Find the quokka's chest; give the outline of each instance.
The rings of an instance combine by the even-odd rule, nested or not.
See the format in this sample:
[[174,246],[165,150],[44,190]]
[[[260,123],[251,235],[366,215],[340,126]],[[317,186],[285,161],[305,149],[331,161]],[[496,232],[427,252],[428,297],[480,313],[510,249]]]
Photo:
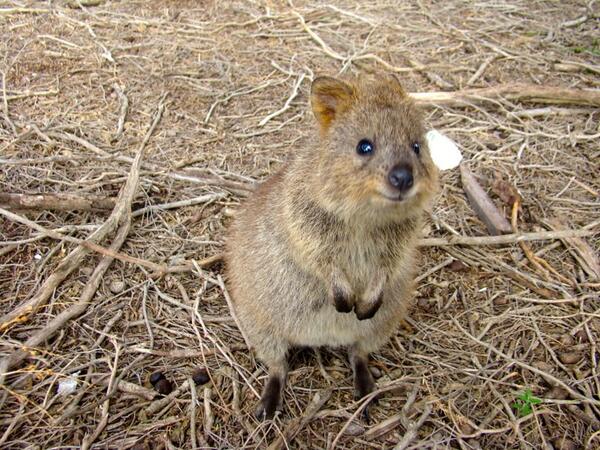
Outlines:
[[374,239],[366,235],[355,234],[347,236],[346,241],[338,245],[334,252],[334,258],[349,278],[356,284],[362,284],[372,277],[375,271],[381,271],[389,273],[393,273],[397,267],[402,265],[411,254],[410,243],[403,235],[381,237]]

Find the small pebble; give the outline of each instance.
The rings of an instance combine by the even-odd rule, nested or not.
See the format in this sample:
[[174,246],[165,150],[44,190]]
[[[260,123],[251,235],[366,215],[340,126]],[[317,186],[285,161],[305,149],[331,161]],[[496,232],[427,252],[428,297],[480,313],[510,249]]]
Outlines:
[[429,311],[431,308],[431,303],[428,298],[419,298],[418,302],[418,307],[426,311]]
[[150,383],[154,386],[159,381],[166,378],[162,372],[155,372],[150,375],[150,380],[149,378]]
[[352,422],[347,428],[345,432],[346,435],[353,436],[357,436],[362,435],[365,431],[365,427],[355,422]]
[[575,352],[565,352],[559,354],[559,359],[562,363],[567,364],[574,364],[580,361],[582,357],[583,356],[579,353]]
[[118,294],[122,292],[125,288],[125,282],[121,280],[114,280],[110,282],[109,286],[109,290],[114,294]]
[[210,378],[208,372],[206,368],[200,367],[202,368],[198,368],[193,372],[192,377],[193,382],[194,380],[195,385],[203,385],[209,382]]
[[555,386],[546,392],[545,397],[549,399],[564,400],[569,398],[569,394],[566,390],[561,387],[557,386]]
[[163,395],[167,395],[171,393],[173,389],[171,384],[170,381],[165,378],[163,378],[158,381],[154,386],[155,390],[159,393]]
[[145,441],[141,442],[136,443],[132,448],[131,446],[131,450],[150,450],[150,448],[147,442]]
[[565,334],[560,337],[560,343],[564,346],[566,347],[571,346],[575,344],[575,340],[574,337],[568,334]]
[[585,343],[589,341],[588,336],[585,330],[583,329],[580,330],[575,333],[575,336],[579,343]]
[[454,272],[464,271],[468,269],[469,267],[463,262],[459,260],[455,260],[449,265],[449,269]]
[[579,446],[574,442],[566,438],[562,437],[563,438],[554,439],[553,444],[556,450],[575,450],[579,448]]
[[80,269],[82,274],[88,276],[92,274],[93,273],[93,269],[90,267],[84,267]]
[[[533,366],[549,374],[552,374],[553,370],[553,366],[544,361],[534,361]],[[541,375],[548,385],[552,386],[556,383],[555,382],[549,378],[543,375]]]
[[382,376],[382,373],[380,369],[376,367],[372,366],[370,366],[369,369],[374,378],[378,379],[379,378]]
[[507,298],[503,296],[498,296],[500,297],[496,297],[493,301],[493,304],[496,306],[504,306],[508,304],[508,300]]

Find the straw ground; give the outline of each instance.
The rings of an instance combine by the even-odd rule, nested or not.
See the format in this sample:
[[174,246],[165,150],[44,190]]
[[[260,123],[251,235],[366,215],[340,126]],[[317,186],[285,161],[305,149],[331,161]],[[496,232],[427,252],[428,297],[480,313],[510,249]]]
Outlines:
[[[324,2],[234,1],[230,2],[61,0],[52,2],[0,1],[0,355],[0,448],[463,448],[597,448],[600,444],[598,251],[600,172],[598,5],[593,1],[420,1]],[[514,236],[492,238],[469,204],[456,170],[443,174],[442,189],[426,229],[416,301],[406,325],[371,361],[382,396],[368,424],[359,419],[364,403],[352,400],[351,372],[340,349],[293,353],[284,413],[273,421],[259,422],[251,414],[266,373],[248,349],[229,311],[220,258],[225,230],[242,199],[315,130],[306,95],[315,75],[395,71],[410,92],[419,93],[430,123],[460,143],[468,165],[516,231],[532,239],[522,243]],[[159,370],[173,384],[173,392],[162,398],[148,381]],[[209,383],[196,387],[191,376],[198,367],[208,370]],[[59,394],[71,381],[74,392]]]

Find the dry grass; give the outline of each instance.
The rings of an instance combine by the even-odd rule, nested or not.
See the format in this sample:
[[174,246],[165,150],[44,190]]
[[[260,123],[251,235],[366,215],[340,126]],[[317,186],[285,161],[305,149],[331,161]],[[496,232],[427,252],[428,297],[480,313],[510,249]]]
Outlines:
[[[81,261],[57,279],[61,262],[109,218],[110,208],[66,211],[42,208],[12,211],[47,229],[70,237],[58,240],[4,215],[0,219],[0,312],[4,317],[1,334],[0,448],[245,448],[286,447],[278,437],[295,430],[290,448],[390,448],[405,438],[407,448],[591,448],[600,446],[600,390],[598,340],[600,325],[599,280],[593,277],[574,240],[536,241],[528,244],[555,272],[530,264],[519,245],[426,247],[410,332],[403,330],[372,359],[384,394],[367,425],[356,418],[362,403],[352,401],[351,374],[342,351],[334,350],[293,354],[284,414],[272,422],[258,423],[251,414],[266,372],[248,351],[229,313],[219,264],[188,265],[220,253],[230,213],[255,181],[269,175],[314,127],[306,100],[311,78],[318,73],[397,71],[412,92],[488,87],[514,82],[598,90],[598,4],[578,1],[434,2],[377,0],[363,6],[340,0],[334,7],[317,2],[233,1],[92,2],[98,6],[74,7],[79,1],[1,2],[0,192],[59,194],[114,198],[135,173],[134,155],[142,156],[137,193],[99,244],[113,253],[80,252]],[[585,106],[545,106],[502,99],[470,106],[429,108],[428,121],[461,143],[468,165],[488,188],[499,178],[518,189],[523,201],[517,226],[521,232],[548,231],[556,218],[567,228],[597,231],[585,241],[597,254],[600,186],[599,111]],[[468,204],[456,171],[443,175],[443,191],[432,214],[429,237],[482,236],[487,232]],[[162,371],[177,389],[170,397],[158,398],[147,380],[153,371]],[[543,401],[522,418],[511,404],[528,388]],[[188,379],[196,367],[207,367],[211,383],[190,391]],[[76,393],[57,396],[57,384],[71,377],[79,381]],[[22,303],[38,295],[47,286],[38,308],[13,314]],[[182,270],[152,278],[154,268],[185,264]],[[510,219],[511,205],[502,201],[502,187],[491,194]],[[81,314],[53,329],[48,327],[76,308]],[[140,207],[196,199],[138,214]],[[164,95],[164,113],[156,115]]]

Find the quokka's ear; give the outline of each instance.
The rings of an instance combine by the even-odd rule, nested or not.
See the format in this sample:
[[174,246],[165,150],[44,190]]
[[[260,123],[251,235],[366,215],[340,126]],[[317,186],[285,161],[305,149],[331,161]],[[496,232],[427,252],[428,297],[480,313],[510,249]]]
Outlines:
[[407,95],[397,75],[392,73],[393,74],[387,74],[386,73],[385,78],[388,82],[390,87],[396,91],[400,96],[404,97]]
[[351,106],[355,95],[353,87],[347,83],[332,77],[322,76],[316,78],[313,82],[311,88],[311,103],[313,112],[322,129],[325,130],[330,126],[331,122]]

